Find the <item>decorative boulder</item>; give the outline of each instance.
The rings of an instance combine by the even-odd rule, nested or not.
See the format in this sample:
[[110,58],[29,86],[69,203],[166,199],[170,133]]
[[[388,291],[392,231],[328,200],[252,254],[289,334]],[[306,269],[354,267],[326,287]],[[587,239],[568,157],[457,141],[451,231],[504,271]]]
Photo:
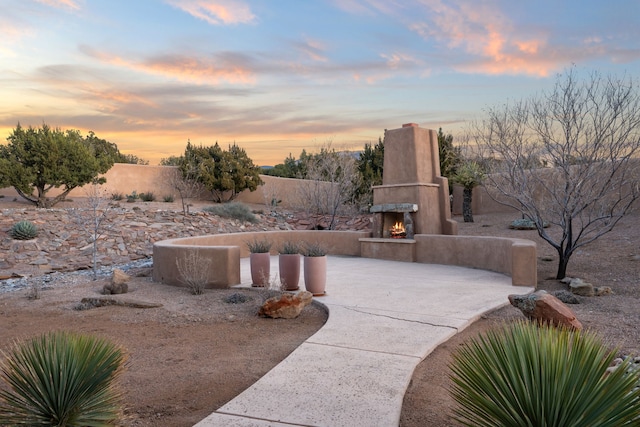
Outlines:
[[290,319],[295,318],[301,313],[302,309],[308,305],[312,300],[312,294],[307,291],[301,291],[294,295],[287,293],[282,295],[279,297],[273,297],[266,300],[259,310],[259,315],[265,317]]
[[582,325],[576,317],[574,312],[556,297],[544,291],[538,291],[534,293],[523,295],[509,295],[508,298],[511,304],[522,312],[527,317],[540,323],[549,323],[555,326],[563,326],[578,330],[582,330]]
[[569,283],[569,287],[572,293],[578,295],[582,296],[591,297],[595,295],[595,290],[592,284],[585,282],[581,279],[577,278],[573,278]]
[[114,269],[111,283],[104,285],[103,290],[103,294],[107,295],[110,294],[120,294],[128,292],[128,281],[130,280],[130,276],[123,271],[118,269]]

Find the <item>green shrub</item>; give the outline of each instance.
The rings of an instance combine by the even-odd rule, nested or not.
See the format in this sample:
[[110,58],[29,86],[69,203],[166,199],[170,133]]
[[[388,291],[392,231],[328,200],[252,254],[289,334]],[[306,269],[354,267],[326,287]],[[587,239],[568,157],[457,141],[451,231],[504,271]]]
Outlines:
[[163,197],[163,201],[167,203],[170,203],[174,202],[174,196],[172,195],[166,195]]
[[311,243],[306,243],[304,247],[301,252],[303,256],[308,257],[321,257],[327,255],[327,249],[321,244],[317,242],[313,242]]
[[270,251],[272,244],[272,243],[266,240],[259,240],[255,240],[246,242],[248,248],[251,253],[266,253]]
[[10,234],[13,239],[18,240],[30,240],[38,236],[38,230],[36,226],[30,221],[23,220],[14,224],[10,230]]
[[130,194],[129,194],[126,196],[127,200],[128,203],[132,203],[139,199],[139,195],[135,190]]
[[120,407],[122,395],[114,388],[114,380],[122,373],[125,357],[123,350],[106,340],[96,337],[65,332],[52,332],[16,345],[0,365],[0,375],[8,387],[0,387],[0,425],[81,426],[97,426],[114,425],[122,411]]
[[635,388],[640,378],[640,372],[629,369],[630,358],[607,376],[606,372],[615,356],[615,352],[607,349],[596,335],[589,332],[558,329],[548,325],[538,326],[532,322],[519,321],[488,333],[466,343],[454,354],[451,366],[453,383],[451,393],[458,405],[454,410],[455,418],[465,426],[543,426],[547,427],[584,426],[612,427],[640,425],[640,388]]
[[227,203],[219,204],[203,208],[204,211],[223,217],[254,223],[258,222],[257,218],[251,211],[248,206],[238,202]]
[[[533,230],[537,229],[537,227],[535,223],[531,220],[526,218],[521,218],[523,219],[517,219],[511,222],[509,226],[510,229],[525,230]],[[544,222],[542,227],[546,228],[549,226],[548,223]]]
[[152,202],[156,200],[156,198],[153,192],[149,191],[150,192],[144,192],[139,194],[139,198],[144,202]]
[[280,248],[279,253],[282,254],[299,254],[300,252],[300,247],[297,242],[289,241],[285,241],[282,247]]

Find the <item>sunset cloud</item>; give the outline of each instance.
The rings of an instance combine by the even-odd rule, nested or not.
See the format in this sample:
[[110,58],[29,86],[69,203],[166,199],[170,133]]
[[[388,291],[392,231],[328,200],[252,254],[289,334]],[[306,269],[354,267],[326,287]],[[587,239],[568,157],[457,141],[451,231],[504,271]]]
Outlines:
[[80,6],[78,1],[72,0],[35,0],[41,3],[51,7],[65,9],[76,10],[80,10]]
[[212,25],[228,24],[245,24],[253,22],[256,18],[247,4],[238,0],[167,0],[166,2],[172,6],[182,10],[187,13]]
[[249,67],[251,59],[243,55],[228,53],[220,53],[207,57],[192,55],[168,54],[153,56],[136,60],[96,50],[88,46],[81,46],[80,50],[87,55],[108,64],[140,72],[162,76],[193,83],[219,84],[224,82],[234,84],[255,84],[255,76]]
[[294,42],[293,44],[296,49],[301,52],[307,57],[314,61],[323,62],[329,61],[325,54],[326,49],[324,45],[321,41],[308,38],[304,38],[304,40]]

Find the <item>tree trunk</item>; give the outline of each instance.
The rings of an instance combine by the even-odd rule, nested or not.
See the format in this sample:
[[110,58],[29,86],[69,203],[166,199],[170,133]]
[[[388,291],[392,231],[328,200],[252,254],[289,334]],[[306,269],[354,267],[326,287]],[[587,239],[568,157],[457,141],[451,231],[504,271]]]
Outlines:
[[566,277],[566,271],[569,260],[569,256],[564,254],[563,250],[560,247],[558,250],[559,257],[558,268],[557,272],[556,279],[560,280]]
[[462,206],[464,222],[474,222],[472,212],[472,194],[473,188],[463,188],[463,202]]

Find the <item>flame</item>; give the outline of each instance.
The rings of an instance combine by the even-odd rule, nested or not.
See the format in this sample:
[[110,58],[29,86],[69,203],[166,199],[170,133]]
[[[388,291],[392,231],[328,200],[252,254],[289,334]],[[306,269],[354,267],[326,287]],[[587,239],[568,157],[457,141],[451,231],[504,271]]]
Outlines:
[[396,238],[402,238],[406,236],[406,231],[403,223],[401,222],[397,222],[391,227],[390,232],[391,237]]

